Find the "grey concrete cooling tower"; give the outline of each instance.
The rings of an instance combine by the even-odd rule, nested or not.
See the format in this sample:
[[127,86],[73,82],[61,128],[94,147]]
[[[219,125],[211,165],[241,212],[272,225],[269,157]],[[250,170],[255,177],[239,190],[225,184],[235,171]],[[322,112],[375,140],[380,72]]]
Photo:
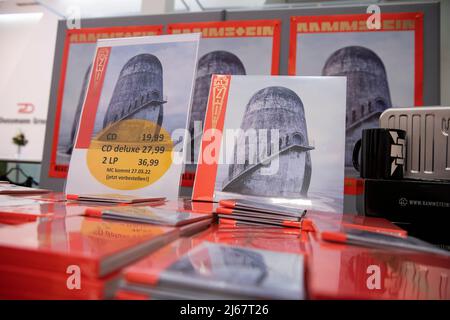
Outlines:
[[[234,152],[234,163],[229,166],[228,178],[224,181],[223,191],[250,195],[294,198],[307,195],[311,177],[311,165],[310,150],[314,149],[309,144],[303,103],[294,91],[284,87],[273,86],[262,89],[255,93],[247,104],[241,127],[242,131],[238,137]],[[249,129],[266,129],[270,132],[271,128],[279,131],[279,152],[273,152],[269,137],[264,145],[261,139],[251,139],[244,133]],[[257,150],[256,154],[267,154],[271,158],[278,157],[279,168],[275,175],[261,175],[261,168],[268,163],[261,163],[261,159],[250,159],[252,149]],[[245,163],[239,163],[237,150],[236,146],[245,146]]]
[[379,117],[383,111],[392,106],[388,82],[385,67],[378,55],[371,50],[360,46],[348,46],[340,49],[334,52],[327,60],[322,71],[322,75],[327,76],[347,76],[347,98],[346,121],[346,147],[345,166],[352,166],[352,153],[354,145],[357,140],[361,138],[361,131],[366,128],[378,127]]
[[[199,59],[194,89],[193,101],[192,106],[189,124],[190,133],[192,138],[194,138],[194,121],[200,121],[203,125],[207,106],[212,74],[239,75],[245,75],[246,71],[244,66],[240,59],[235,55],[227,51],[219,50],[221,51],[213,51],[206,54]],[[197,144],[195,146],[193,139],[191,142],[191,159],[193,162],[197,162],[198,152],[200,145],[200,138],[196,136],[197,140]],[[189,169],[195,172],[195,166]]]
[[163,105],[166,101],[163,101],[163,69],[161,63],[157,57],[151,54],[139,54],[130,59],[124,66],[120,73],[113,92],[103,123],[103,129],[110,124],[121,120],[130,119],[143,119],[151,121],[161,126],[163,119]]
[[204,121],[206,110],[212,74],[237,75],[245,75],[246,72],[242,62],[236,55],[226,51],[213,51],[204,55],[199,59],[195,84],[192,108],[190,120],[190,129],[193,129],[194,121]]

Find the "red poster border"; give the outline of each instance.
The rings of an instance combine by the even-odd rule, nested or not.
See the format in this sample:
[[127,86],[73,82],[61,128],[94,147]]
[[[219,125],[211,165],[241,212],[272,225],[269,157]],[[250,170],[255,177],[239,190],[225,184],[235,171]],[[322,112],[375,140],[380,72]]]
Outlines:
[[220,27],[230,27],[267,26],[274,26],[273,36],[254,35],[234,36],[222,36],[218,37],[210,36],[204,38],[223,38],[252,37],[273,37],[272,56],[271,75],[278,75],[279,73],[280,48],[281,30],[281,20],[274,19],[276,20],[242,20],[218,21],[202,22],[182,23],[178,23],[168,24],[167,29],[167,34],[173,34],[173,28],[197,28]]
[[[414,101],[415,106],[423,106],[423,53],[423,22],[424,14],[421,12],[406,12],[404,13],[381,13],[381,22],[383,19],[404,20],[415,20],[415,29],[409,29],[414,31]],[[301,22],[347,21],[351,20],[366,21],[371,14],[340,14],[336,15],[308,16],[295,16],[291,17],[290,26],[290,42],[288,64],[288,75],[296,75],[297,33],[331,33],[354,32],[375,32],[398,31],[405,31],[403,30],[393,30],[389,29],[373,30],[357,30],[341,31],[297,32],[297,25]],[[346,178],[344,184],[344,194],[351,195],[363,194],[363,183],[357,178]]]
[[[70,41],[70,37],[75,34],[90,34],[94,33],[96,34],[118,32],[154,32],[158,35],[162,34],[163,30],[163,25],[146,25],[144,26],[124,26],[110,27],[88,28],[66,30],[61,67],[61,71],[58,84],[57,97],[54,126],[49,169],[48,176],[52,178],[66,178],[68,171],[68,165],[56,163],[56,156],[58,143],[61,115],[62,109],[63,95],[67,69],[68,56],[71,43]],[[84,41],[76,43],[96,43],[92,41]],[[66,171],[55,170],[58,167]]]
[[90,144],[91,139],[96,117],[91,116],[96,114],[108,65],[111,47],[101,47],[96,50],[94,61],[84,104],[82,112],[80,116],[80,129],[78,133],[75,145],[75,149],[88,149]]

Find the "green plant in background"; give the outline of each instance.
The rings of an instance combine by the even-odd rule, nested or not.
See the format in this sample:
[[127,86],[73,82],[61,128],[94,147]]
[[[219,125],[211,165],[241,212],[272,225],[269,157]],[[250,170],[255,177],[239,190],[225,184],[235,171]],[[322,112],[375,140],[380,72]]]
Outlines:
[[19,147],[25,146],[28,142],[28,141],[25,136],[24,133],[20,132],[17,135],[12,138],[13,143]]
[[26,145],[27,145],[28,141],[26,138],[24,133],[23,132],[19,132],[17,135],[12,138],[12,140],[13,144],[17,145],[17,151],[16,158],[19,159],[20,159],[21,153],[21,148]]

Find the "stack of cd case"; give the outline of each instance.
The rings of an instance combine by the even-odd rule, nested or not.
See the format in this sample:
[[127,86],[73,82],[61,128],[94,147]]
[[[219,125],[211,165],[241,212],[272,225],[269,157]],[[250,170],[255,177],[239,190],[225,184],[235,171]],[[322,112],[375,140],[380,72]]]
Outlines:
[[219,201],[219,207],[216,208],[220,223],[229,224],[259,225],[298,228],[302,228],[302,223],[306,213],[305,209],[291,207],[275,204],[244,199],[230,199]]
[[173,227],[177,227],[181,236],[185,236],[193,234],[208,227],[213,221],[213,213],[198,212],[183,210],[175,210],[145,206],[135,205],[137,206],[123,206],[97,207],[87,208],[84,214],[87,216],[100,218],[110,220],[128,221],[129,222],[158,225]]

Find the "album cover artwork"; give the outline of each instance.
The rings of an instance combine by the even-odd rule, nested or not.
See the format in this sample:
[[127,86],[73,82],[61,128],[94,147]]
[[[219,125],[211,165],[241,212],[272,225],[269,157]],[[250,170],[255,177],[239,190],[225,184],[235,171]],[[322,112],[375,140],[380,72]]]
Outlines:
[[98,41],[89,83],[72,154],[66,188],[66,194],[84,195],[95,194],[118,194],[142,197],[164,197],[175,200],[178,196],[178,190],[181,173],[186,131],[197,59],[199,34],[184,34],[102,40]]
[[190,152],[186,156],[186,170],[183,181],[183,186],[192,186],[201,139],[212,74],[249,75],[277,75],[279,71],[280,20],[250,20],[244,21],[202,22],[169,24],[168,29],[169,34],[201,33],[197,70],[195,81],[192,108],[189,123],[189,129],[191,136]]
[[[189,286],[183,280],[189,278],[189,274],[196,273],[189,268],[186,268],[186,274],[177,278],[177,283],[173,285],[167,282],[160,281],[162,275],[178,261],[185,260],[191,261],[194,266],[198,267],[196,271],[205,270],[204,278],[205,282],[220,282],[224,279],[220,275],[220,264],[210,262],[220,255],[212,255],[210,260],[203,244],[211,245],[215,244],[220,247],[239,248],[246,252],[266,252],[291,253],[303,260],[302,255],[306,254],[305,239],[301,237],[298,229],[288,228],[248,226],[236,226],[228,224],[217,224],[206,230],[191,237],[182,237],[128,267],[123,270],[124,280],[120,287],[130,292],[148,295],[150,293],[153,298],[156,292],[163,294],[166,298],[169,294],[172,299],[176,296],[190,299],[210,299],[214,297],[222,300],[226,294],[229,298],[233,293],[207,291],[207,295],[201,292],[206,292]],[[296,258],[292,258],[292,268],[287,267],[289,262],[278,256],[284,265],[284,270],[288,270],[286,274],[299,272],[298,276],[302,277],[303,271],[297,269]],[[271,270],[279,268],[273,264],[276,259],[269,258],[272,262],[266,266]],[[204,247],[198,251],[194,251],[197,246]],[[198,257],[194,260],[190,258],[190,251],[193,258]],[[297,283],[295,279],[291,277],[292,281]],[[229,267],[233,268],[230,260]],[[195,283],[200,282],[194,278]],[[240,298],[234,295],[234,299]]]
[[226,76],[214,75],[212,80],[204,131],[192,199],[207,201],[217,201],[225,199],[245,199],[260,202],[270,201],[277,204],[342,213],[343,204],[345,121],[346,79],[342,77],[294,77],[272,76]]
[[423,105],[423,13],[414,12],[410,13],[382,13],[379,28],[368,28],[368,14],[348,15],[300,16],[291,18],[289,66],[289,74],[301,76],[347,76],[346,136],[345,157],[346,177],[355,177],[359,175],[352,165],[352,154],[354,145],[361,137],[362,129],[379,127],[379,117],[384,110],[393,107],[407,107]]
[[122,27],[111,27],[93,28],[71,29],[66,31],[66,35],[61,67],[61,72],[59,80],[52,146],[52,151],[49,172],[49,176],[55,178],[66,178],[69,164],[74,145],[81,112],[87,88],[93,59],[96,47],[96,41],[99,39],[132,37],[158,35],[162,33],[162,26],[124,26]]
[[255,249],[205,242],[190,251],[184,256],[170,266],[160,274],[159,286],[205,289],[218,293],[233,295],[237,297],[250,297],[280,299],[302,299],[304,294],[303,289],[303,255]]

